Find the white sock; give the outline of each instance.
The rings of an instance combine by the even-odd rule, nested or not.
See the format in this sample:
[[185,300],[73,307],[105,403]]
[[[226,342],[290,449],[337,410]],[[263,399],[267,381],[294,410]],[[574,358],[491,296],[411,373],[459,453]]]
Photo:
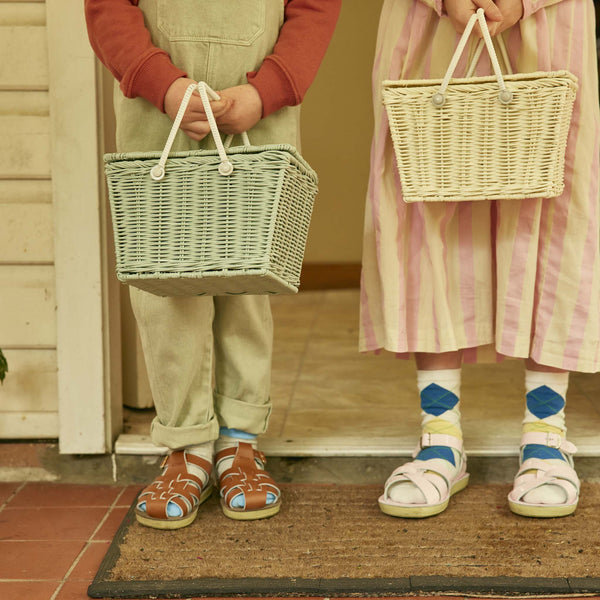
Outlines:
[[[240,441],[251,444],[254,449],[257,449],[257,442],[256,438],[250,439],[251,438],[245,439],[225,435],[221,435],[215,443],[215,455],[219,453],[221,450],[232,447],[237,447]],[[217,473],[217,477],[220,477],[222,473],[231,468],[234,458],[233,456],[221,460],[216,466]]]
[[[569,372],[557,373],[525,370],[525,385],[527,397],[527,402],[523,424],[523,432],[536,431],[559,433],[564,437],[566,433],[565,416],[564,408],[569,378]],[[567,498],[565,490],[557,485],[547,484],[529,492],[523,497],[523,501],[532,504],[560,504],[566,502]],[[538,448],[534,444],[523,447],[523,461],[532,456],[541,459],[552,465],[562,465],[565,461],[559,450]]]
[[[422,433],[434,433],[450,435],[462,440],[462,432],[460,422],[460,401],[461,369],[447,369],[443,370],[417,370],[417,384],[421,401]],[[456,450],[446,447],[434,446],[420,451],[414,462],[426,470],[429,465],[434,471],[436,464],[441,464],[456,471],[461,467],[461,456]],[[396,483],[388,491],[389,497],[394,501],[409,504],[425,504],[426,500],[421,490],[410,481]],[[440,476],[430,473],[431,477],[441,480]]]

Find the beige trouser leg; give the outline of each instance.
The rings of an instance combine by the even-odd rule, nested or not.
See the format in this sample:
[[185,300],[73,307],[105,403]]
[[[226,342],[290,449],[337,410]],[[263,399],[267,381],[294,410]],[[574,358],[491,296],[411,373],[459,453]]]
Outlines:
[[269,298],[265,296],[238,296],[234,297],[215,297],[215,317],[213,325],[215,344],[215,381],[214,404],[216,413],[220,426],[242,430],[257,435],[266,432],[271,408],[269,396],[270,388],[273,327]]
[[[133,309],[139,326],[149,378],[157,413],[150,430],[153,443],[175,449],[214,440],[218,437],[219,425],[245,430],[252,433],[265,432],[271,408],[269,400],[270,367],[272,348],[272,325],[268,296],[216,297],[158,297],[132,287],[130,291]],[[216,371],[217,388],[215,394],[218,419],[213,404],[213,326],[218,342],[215,347],[218,364]]]

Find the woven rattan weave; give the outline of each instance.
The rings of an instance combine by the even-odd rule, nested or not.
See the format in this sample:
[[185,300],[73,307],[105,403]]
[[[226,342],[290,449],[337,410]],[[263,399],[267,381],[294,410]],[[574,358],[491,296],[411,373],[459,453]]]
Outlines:
[[[124,282],[161,296],[290,293],[297,292],[306,239],[317,185],[316,174],[291,145],[241,146],[228,149],[226,157],[222,149],[164,154],[166,169],[155,180],[150,174],[162,158],[161,153],[107,154],[105,160],[115,239],[118,278]],[[223,165],[231,163],[233,170],[223,175]]]
[[[564,188],[565,150],[577,85],[576,77],[568,72],[539,72],[502,76],[482,11],[477,12],[465,32],[444,80],[404,80],[383,82],[383,99],[386,109],[405,202],[499,199],[547,198],[559,196]],[[494,66],[495,76],[449,79],[477,17],[483,23],[484,37]]]

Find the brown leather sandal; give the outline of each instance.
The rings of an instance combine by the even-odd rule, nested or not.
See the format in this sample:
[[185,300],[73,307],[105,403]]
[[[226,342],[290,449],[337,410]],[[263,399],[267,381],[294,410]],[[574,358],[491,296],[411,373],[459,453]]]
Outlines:
[[[199,506],[209,497],[213,489],[211,477],[212,466],[208,461],[181,450],[172,453],[165,458],[161,466],[165,469],[150,485],[143,489],[137,499],[135,512],[137,521],[142,525],[158,529],[179,529],[191,524],[197,516]],[[205,472],[207,483],[203,483],[202,479],[189,472],[188,467],[191,463]],[[172,517],[167,514],[168,503],[172,503],[180,508],[182,515],[177,517]]]
[[[232,466],[220,475],[219,481],[222,511],[227,517],[237,520],[252,520],[266,518],[274,515],[279,512],[281,504],[281,492],[275,482],[264,469],[266,459],[263,453],[254,449],[251,444],[244,442],[239,442],[237,447],[233,446],[222,450],[216,455],[216,464],[225,459],[234,457]],[[245,504],[243,508],[239,508],[232,505],[234,498],[243,493]],[[267,493],[273,494],[276,498],[275,502],[267,504]]]

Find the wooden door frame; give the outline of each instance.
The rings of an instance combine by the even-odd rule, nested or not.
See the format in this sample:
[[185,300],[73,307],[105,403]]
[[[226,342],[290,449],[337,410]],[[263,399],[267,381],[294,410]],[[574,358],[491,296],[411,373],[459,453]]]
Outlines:
[[109,274],[111,267],[107,244],[107,215],[103,179],[100,171],[102,151],[102,117],[100,109],[101,83],[98,66],[88,41],[82,2],[75,5],[69,0],[46,0],[47,20],[52,158],[52,184],[55,220],[55,249],[59,415],[59,447],[61,453],[97,454],[111,451],[113,442],[122,427],[120,372],[119,305]]

